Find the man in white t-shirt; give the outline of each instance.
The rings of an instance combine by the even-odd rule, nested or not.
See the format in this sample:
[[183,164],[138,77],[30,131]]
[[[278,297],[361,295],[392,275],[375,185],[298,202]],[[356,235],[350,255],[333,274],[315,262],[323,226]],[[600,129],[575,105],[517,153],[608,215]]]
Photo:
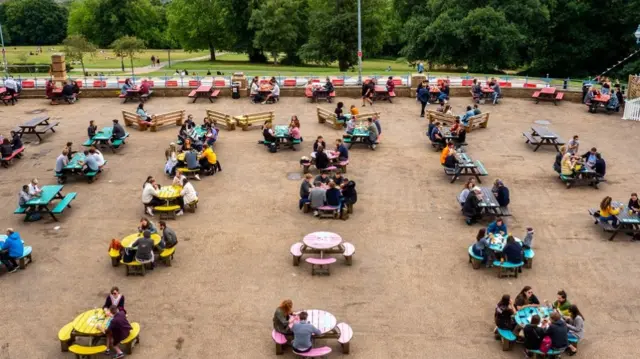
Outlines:
[[38,181],[35,177],[29,184],[28,187],[28,191],[29,195],[33,197],[37,197],[40,196],[42,191],[41,190],[38,185]]
[[263,103],[264,104],[265,104],[271,99],[274,103],[279,101],[280,88],[279,87],[277,83],[276,84],[275,82],[272,90],[270,94],[268,95]]

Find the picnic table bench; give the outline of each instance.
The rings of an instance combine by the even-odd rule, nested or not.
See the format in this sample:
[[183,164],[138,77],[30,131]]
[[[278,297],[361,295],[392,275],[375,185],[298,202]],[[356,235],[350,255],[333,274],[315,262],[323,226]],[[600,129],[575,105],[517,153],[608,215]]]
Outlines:
[[527,139],[525,143],[530,144],[536,146],[533,151],[536,152],[542,145],[554,146],[557,152],[560,152],[559,146],[566,144],[561,138],[548,128],[540,126],[531,126],[531,133],[523,132],[523,136]]
[[7,89],[5,87],[1,87],[3,88],[0,88],[0,99],[7,107],[10,102],[14,106],[19,97],[19,93],[17,92],[10,94],[7,93]]
[[236,125],[236,121],[234,120],[232,116],[217,111],[211,110],[206,110],[206,114],[208,119],[216,126],[221,126],[231,131],[235,130]]
[[215,89],[211,86],[207,85],[199,85],[199,87],[193,90],[189,93],[188,97],[193,99],[192,103],[194,103],[200,98],[208,98],[210,102],[215,102],[213,101],[219,97],[220,91],[219,89]]
[[444,125],[449,125],[449,126],[454,124],[457,118],[456,116],[445,114],[445,113],[429,109],[428,111],[427,109],[427,117],[429,121],[430,125],[432,123],[439,122]]
[[55,133],[54,127],[58,126],[60,122],[50,123],[49,122],[50,117],[44,116],[34,118],[20,125],[12,131],[17,133],[21,138],[25,135],[36,135],[41,142],[42,140],[41,135],[45,134],[48,130]]
[[134,101],[145,102],[150,98],[153,93],[153,90],[150,90],[146,93],[141,93],[139,85],[134,88],[130,89],[127,90],[126,94],[120,94],[119,97],[123,99],[123,104],[128,102],[129,101]]
[[[85,156],[83,152],[76,152],[73,156],[69,163],[65,166],[61,172],[54,172],[54,176],[57,177],[57,182],[60,184],[64,184],[66,181],[69,175],[82,177],[88,180],[89,184],[93,182],[101,172],[101,170],[97,171],[90,171],[85,173],[83,170],[83,163],[85,159]],[[107,161],[103,162],[106,166]]]
[[6,157],[2,157],[0,160],[1,165],[7,169],[9,165],[14,158],[21,158],[23,150],[24,152],[25,147],[23,146],[19,148],[14,150],[13,151],[11,155]]
[[[35,197],[30,200],[23,206],[19,206],[14,212],[14,214],[18,214],[25,215],[25,221],[29,220],[32,214],[37,213],[44,214],[48,214],[56,221],[58,221],[55,215],[63,213],[65,209],[71,207],[71,203],[78,194],[74,192],[70,193],[65,196],[62,195],[61,191],[63,187],[62,185],[46,185],[41,188],[42,191],[40,197]],[[49,208],[54,199],[60,199],[60,202],[52,209]]]
[[535,91],[532,96],[532,97],[537,105],[541,101],[552,101],[556,106],[560,100],[561,102],[565,94],[561,92],[557,92],[555,87],[545,87],[539,91]]
[[454,183],[459,177],[464,176],[472,176],[477,179],[478,183],[482,183],[480,177],[481,176],[487,176],[488,173],[484,166],[482,162],[478,160],[474,161],[465,153],[460,153],[456,155],[459,162],[456,168],[443,167],[445,174],[452,177],[450,183]]
[[369,132],[367,128],[363,126],[357,126],[354,130],[350,136],[348,135],[343,136],[343,142],[347,144],[349,149],[355,144],[361,144],[369,146],[371,145],[369,137]]
[[318,100],[325,100],[330,104],[332,100],[336,96],[335,91],[330,92],[326,90],[324,86],[319,84],[314,83],[313,88],[305,88],[305,97],[314,102],[318,102]]
[[[614,216],[618,219],[619,226],[615,227],[608,222],[602,221],[599,219],[600,215],[599,214],[600,212],[598,208],[592,208],[588,210],[589,214],[595,220],[594,224],[600,225],[604,231],[612,234],[608,240],[612,242],[619,232],[630,234],[634,237],[640,233],[640,216],[634,213],[629,213],[629,208],[625,206],[621,209],[619,214]],[[610,204],[614,207],[621,207],[622,203],[615,201]]]
[[100,147],[107,147],[111,148],[113,152],[124,144],[126,144],[125,141],[129,136],[129,133],[125,133],[123,137],[111,141],[112,135],[113,127],[105,127],[99,131],[91,138],[86,141],[82,144],[85,147],[89,147],[93,146]]
[[386,86],[380,85],[376,85],[375,88],[374,92],[373,101],[380,101],[378,100],[388,101],[391,103],[393,98],[397,96],[396,95],[395,92],[389,92]]
[[588,111],[592,113],[596,113],[598,108],[600,107],[604,108],[607,113],[606,105],[609,101],[611,97],[610,95],[606,95],[598,94],[598,95],[593,97],[590,102],[586,103],[588,107]]
[[580,169],[576,171],[574,176],[567,176],[560,173],[559,177],[563,183],[565,183],[566,187],[570,188],[577,185],[588,185],[594,187],[594,189],[598,189],[598,185],[602,182],[606,182],[607,180],[597,174],[594,169],[589,167],[582,163]]
[[252,125],[256,123],[260,123],[261,125],[267,122],[272,122],[275,118],[273,110],[272,111],[264,112],[248,114],[236,116],[233,117],[239,127],[241,127],[243,131],[250,130],[248,129],[253,128]]

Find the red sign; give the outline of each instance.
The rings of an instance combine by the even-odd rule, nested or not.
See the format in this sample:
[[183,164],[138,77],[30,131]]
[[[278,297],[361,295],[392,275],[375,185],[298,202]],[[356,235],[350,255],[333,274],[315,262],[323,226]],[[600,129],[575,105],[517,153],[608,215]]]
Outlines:
[[358,51],[357,55],[360,59],[362,56],[362,51]]

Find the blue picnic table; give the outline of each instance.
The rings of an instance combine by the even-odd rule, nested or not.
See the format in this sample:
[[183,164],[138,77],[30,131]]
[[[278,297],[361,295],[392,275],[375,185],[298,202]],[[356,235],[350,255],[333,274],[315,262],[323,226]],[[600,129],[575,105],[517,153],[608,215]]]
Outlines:
[[[24,206],[19,206],[14,212],[14,214],[25,214],[25,221],[29,220],[31,216],[36,213],[45,214],[49,214],[57,222],[56,214],[62,214],[67,207],[71,207],[70,203],[77,195],[77,193],[73,192],[63,196],[61,192],[64,185],[46,185],[42,187],[40,196],[32,198],[31,200],[27,201]],[[49,208],[54,200],[59,199],[61,200],[53,209]]]

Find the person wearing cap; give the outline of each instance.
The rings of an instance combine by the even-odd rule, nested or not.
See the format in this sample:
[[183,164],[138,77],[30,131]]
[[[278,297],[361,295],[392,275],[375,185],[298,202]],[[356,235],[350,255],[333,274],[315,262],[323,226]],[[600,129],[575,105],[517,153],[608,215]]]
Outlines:
[[132,245],[132,248],[136,249],[135,260],[143,264],[148,263],[152,263],[154,260],[154,255],[153,251],[154,243],[151,237],[151,233],[148,229],[143,232],[143,237],[138,238]]
[[41,196],[42,192],[38,185],[38,180],[37,178],[33,178],[29,184],[28,187],[28,192],[31,197],[37,197]]
[[125,137],[126,133],[124,129],[119,123],[118,119],[114,119],[113,122],[113,126],[111,142],[113,142],[118,139]]
[[15,273],[19,268],[18,264],[16,260],[22,257],[24,253],[24,245],[22,240],[18,232],[15,232],[12,228],[8,228],[6,232],[7,237],[4,242],[1,243],[0,250],[2,251],[1,258],[9,273]]

